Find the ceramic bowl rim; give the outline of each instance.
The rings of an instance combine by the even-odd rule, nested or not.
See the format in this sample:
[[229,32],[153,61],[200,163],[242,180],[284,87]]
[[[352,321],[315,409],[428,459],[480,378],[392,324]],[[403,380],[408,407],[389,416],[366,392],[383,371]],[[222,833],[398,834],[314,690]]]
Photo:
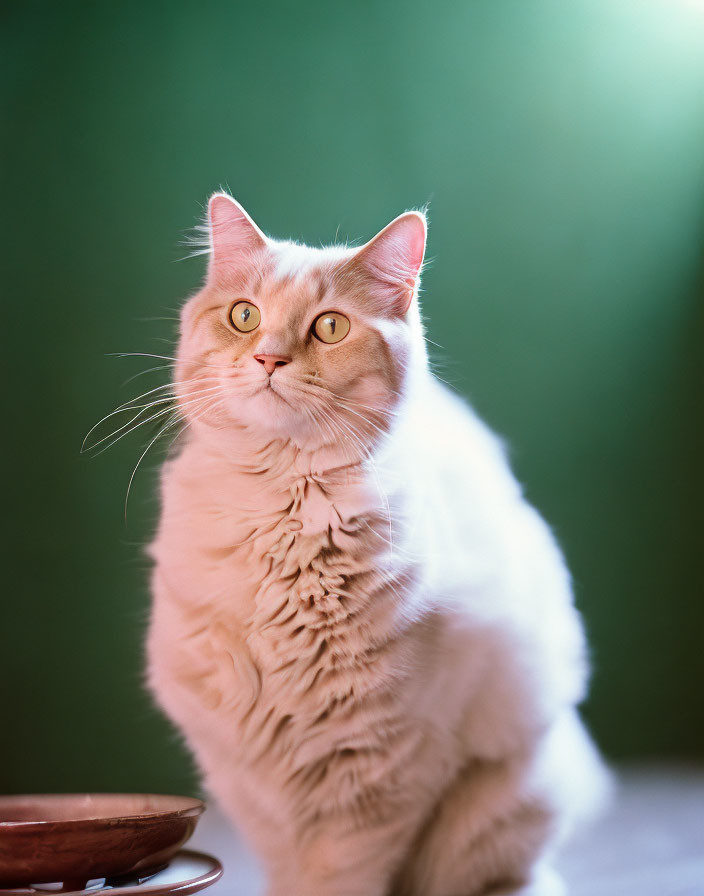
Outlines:
[[4,795],[0,796],[0,812],[5,805],[24,800],[40,802],[44,800],[58,803],[69,800],[88,797],[93,798],[124,800],[132,799],[179,800],[183,804],[179,807],[164,808],[143,812],[126,812],[117,810],[114,814],[93,816],[89,818],[84,817],[53,819],[0,820],[0,830],[27,830],[40,829],[50,826],[88,826],[94,828],[101,825],[111,826],[121,822],[154,819],[181,818],[201,815],[205,811],[206,805],[201,799],[175,794],[100,792],[85,793],[23,794]]

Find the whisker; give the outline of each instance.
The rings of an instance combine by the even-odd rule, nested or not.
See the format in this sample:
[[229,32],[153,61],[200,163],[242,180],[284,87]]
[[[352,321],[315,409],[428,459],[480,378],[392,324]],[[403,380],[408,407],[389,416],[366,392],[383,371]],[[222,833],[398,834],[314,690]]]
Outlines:
[[128,483],[124,506],[124,514],[125,524],[127,521],[127,512],[128,502],[132,484],[134,480],[137,471],[142,461],[150,449],[158,439],[162,435],[178,421],[178,418],[166,422],[159,430],[156,435],[152,438],[145,449],[140,456],[133,470]]
[[[149,396],[161,391],[173,389],[174,386],[180,386],[198,382],[200,378],[195,377],[185,380],[172,382],[161,385],[147,391],[125,402],[95,423],[84,437],[82,451],[85,447],[85,443],[93,431],[105,421],[118,414],[134,410],[141,406],[135,403]],[[217,378],[211,374],[201,379]],[[177,395],[174,394],[170,399],[176,399]],[[140,407],[148,407],[151,405],[147,404]]]
[[204,380],[208,380],[213,379],[218,380],[218,374],[207,374],[201,377],[197,376],[192,377],[182,380],[173,380],[146,391],[140,395],[128,400],[118,407],[121,408],[128,404],[138,401],[156,392],[171,389],[176,386],[186,386],[192,383],[199,383]]
[[[346,407],[345,410],[355,415],[366,423],[373,427],[381,436],[385,437],[389,436],[387,432],[383,430],[378,426],[362,414],[349,407]],[[343,403],[344,405],[344,399],[341,399]]]
[[218,406],[224,403],[226,396],[222,396],[221,398],[215,400],[211,405],[207,405],[199,410],[188,420],[187,420],[182,428],[172,440],[167,448],[167,454],[169,453],[173,445],[182,434],[194,423],[201,419],[204,415]]
[[333,397],[338,401],[342,403],[346,410],[360,418],[379,432],[382,437],[386,437],[388,433],[382,429],[375,423],[364,415],[356,411],[347,405],[352,404],[362,408],[367,408],[373,413],[383,416],[395,416],[394,412],[388,412],[381,409],[376,409],[338,394],[327,388],[323,388],[323,393]]
[[[130,357],[142,357],[151,358],[175,362],[177,363],[179,359],[169,356],[167,356],[154,353],[136,352],[110,352],[105,355],[111,357],[125,358]],[[212,365],[201,362],[201,366],[219,369],[226,369],[230,365]]]
[[177,358],[152,353],[130,352],[108,352],[105,356],[122,358],[129,357],[146,357],[177,362]]
[[[308,381],[311,385],[319,386],[331,394],[336,395],[325,380],[317,374],[306,374]],[[404,398],[403,394],[390,388],[386,388],[390,395],[391,394],[399,398]]]
[[[128,483],[124,506],[124,512],[125,522],[127,522],[127,507],[132,485],[138,469],[144,458],[150,449],[161,436],[171,428],[178,423],[181,418],[178,415],[176,418],[166,422],[159,430],[156,434],[150,441],[140,456],[133,470]],[[206,405],[208,401],[213,401],[213,398],[201,399]]]
[[[382,418],[391,419],[398,416],[397,412],[392,410],[377,409],[340,395],[327,388],[321,388],[322,396],[324,398],[331,396],[344,405],[346,410],[355,413],[350,406],[358,407],[370,411],[372,415],[376,415]],[[376,428],[383,435],[387,434],[384,430],[380,429],[374,421],[361,414],[357,414],[363,419]],[[318,393],[312,393],[307,390],[301,390],[307,395],[314,395],[318,398]]]
[[394,551],[393,528],[392,518],[388,496],[384,489],[381,486],[377,469],[370,451],[362,442],[360,437],[350,422],[337,418],[335,421],[338,425],[343,427],[351,438],[358,446],[368,463],[368,467],[374,479],[378,495],[383,501],[385,505],[386,516],[389,529],[389,538],[388,545],[392,555]]
[[161,365],[152,367],[134,374],[124,381],[122,385],[124,387],[131,382],[137,378],[141,376],[146,375],[153,372],[161,370],[171,369],[171,364]]
[[[179,412],[181,408],[191,406],[207,397],[214,391],[219,390],[220,386],[214,386],[198,393],[179,406],[174,398],[165,398],[142,407],[130,421],[91,445],[85,450],[92,451],[99,445],[108,440],[112,439],[108,445],[92,456],[97,456],[114,445],[118,441],[136,429],[164,415],[174,411]],[[135,423],[146,409],[167,402],[172,403],[171,405],[163,408],[147,418]]]

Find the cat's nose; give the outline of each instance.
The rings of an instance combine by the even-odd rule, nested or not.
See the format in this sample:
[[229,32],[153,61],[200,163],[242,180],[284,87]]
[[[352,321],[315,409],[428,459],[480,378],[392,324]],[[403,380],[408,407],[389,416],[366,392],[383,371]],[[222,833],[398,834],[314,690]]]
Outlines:
[[257,361],[263,365],[268,375],[271,376],[276,368],[283,366],[291,361],[291,358],[286,356],[270,354],[258,354],[253,356]]

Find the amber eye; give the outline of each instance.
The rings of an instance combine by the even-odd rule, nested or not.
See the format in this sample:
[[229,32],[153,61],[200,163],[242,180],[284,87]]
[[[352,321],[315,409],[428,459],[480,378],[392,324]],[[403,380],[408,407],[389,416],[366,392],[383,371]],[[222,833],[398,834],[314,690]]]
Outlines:
[[231,322],[236,329],[241,332],[247,333],[256,329],[261,321],[261,317],[259,309],[251,303],[246,301],[240,301],[235,304],[230,313]]
[[313,325],[313,331],[316,337],[321,341],[325,343],[332,344],[340,342],[348,333],[350,329],[350,322],[345,316],[337,312],[325,312],[317,317]]

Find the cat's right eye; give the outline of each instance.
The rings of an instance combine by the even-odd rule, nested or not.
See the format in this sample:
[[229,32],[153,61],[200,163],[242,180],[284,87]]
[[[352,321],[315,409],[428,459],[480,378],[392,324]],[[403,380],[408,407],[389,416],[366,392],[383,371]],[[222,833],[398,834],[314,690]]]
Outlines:
[[334,344],[341,341],[350,332],[350,321],[346,316],[338,312],[330,311],[319,315],[314,322],[312,330],[317,339],[328,344]]
[[259,309],[252,303],[245,301],[239,301],[231,308],[230,317],[231,321],[236,330],[245,333],[251,332],[257,328],[261,320],[261,315]]

